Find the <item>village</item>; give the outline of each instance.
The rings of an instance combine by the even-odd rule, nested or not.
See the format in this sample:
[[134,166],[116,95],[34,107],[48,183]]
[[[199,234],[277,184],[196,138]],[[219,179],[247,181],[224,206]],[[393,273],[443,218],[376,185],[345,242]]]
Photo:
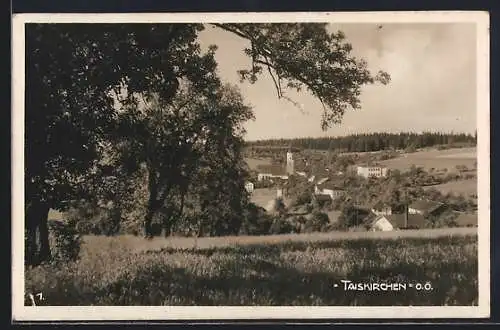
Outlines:
[[[381,188],[380,194],[384,194],[384,183],[388,185],[392,176],[402,174],[397,170],[392,172],[386,165],[371,161],[335,169],[331,167],[319,169],[315,169],[308,160],[301,156],[300,150],[288,147],[279,149],[278,153],[284,156],[284,162],[273,164],[258,164],[252,171],[252,178],[246,182],[245,188],[252,197],[252,201],[270,214],[279,213],[292,224],[300,217],[304,221],[311,220],[315,213],[321,212],[328,217],[328,225],[324,226],[322,231],[338,230],[361,231],[388,231],[410,229],[416,230],[432,227],[477,227],[477,209],[471,208],[464,210],[456,206],[456,201],[449,201],[450,194],[440,199],[433,198],[427,193],[417,194],[403,200],[398,207],[386,199],[378,198],[368,201],[357,194],[352,194],[352,182],[356,181],[374,186],[378,184]],[[351,218],[346,225],[346,216]],[[419,173],[426,173],[422,168]]]

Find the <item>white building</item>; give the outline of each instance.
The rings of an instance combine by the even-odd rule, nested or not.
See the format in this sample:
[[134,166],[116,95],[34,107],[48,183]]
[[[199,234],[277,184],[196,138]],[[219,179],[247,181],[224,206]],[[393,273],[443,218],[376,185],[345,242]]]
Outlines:
[[252,192],[253,194],[254,188],[254,184],[251,182],[246,182],[245,184],[245,188],[247,191],[247,192],[251,194]]
[[280,172],[278,173],[274,172],[276,171],[270,172],[272,171],[267,171],[264,173],[259,173],[258,176],[258,181],[260,181],[268,179],[277,178],[281,179],[286,180],[290,177],[289,176]]
[[379,216],[372,224],[371,230],[374,231],[391,231],[395,229],[391,222],[385,217],[383,216]]
[[388,169],[386,167],[382,166],[358,166],[357,169],[357,174],[366,178],[373,177],[378,177],[376,178],[382,177],[386,177],[388,173]]
[[392,215],[392,208],[388,205],[380,203],[378,203],[371,208],[371,212],[378,216],[383,215]]
[[317,185],[321,185],[325,183],[325,182],[329,180],[329,178],[327,177],[325,178],[323,178],[317,181]]
[[293,154],[290,147],[290,149],[287,151],[286,158],[286,173],[290,175],[293,175],[295,172],[294,161]]
[[328,195],[333,200],[343,195],[344,195],[345,191],[343,189],[339,188],[332,184],[325,183],[323,184],[319,184],[315,185],[315,194],[318,195]]

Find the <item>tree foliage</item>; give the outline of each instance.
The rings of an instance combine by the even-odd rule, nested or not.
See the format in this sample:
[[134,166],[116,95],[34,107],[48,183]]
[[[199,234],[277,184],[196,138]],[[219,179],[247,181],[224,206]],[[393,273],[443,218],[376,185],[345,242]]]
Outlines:
[[272,76],[279,98],[289,98],[284,94],[286,87],[300,91],[305,88],[320,101],[323,106],[322,128],[326,129],[333,124],[340,123],[345,112],[349,109],[360,109],[359,97],[361,93],[361,86],[379,81],[385,84],[391,80],[386,72],[379,72],[375,77],[370,73],[364,60],[358,60],[351,54],[352,48],[341,31],[329,34],[326,23],[299,23],[271,24],[215,24],[220,27],[250,41],[250,46],[243,51],[250,57],[252,64],[251,69],[243,69],[238,71],[242,80],[246,80],[252,83],[256,82],[259,75],[266,73]]

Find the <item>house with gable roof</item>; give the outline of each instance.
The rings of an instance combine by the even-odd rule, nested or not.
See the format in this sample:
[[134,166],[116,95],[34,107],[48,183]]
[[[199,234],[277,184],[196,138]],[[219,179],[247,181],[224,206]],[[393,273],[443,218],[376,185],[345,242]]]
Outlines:
[[427,200],[418,200],[409,205],[408,209],[408,213],[411,214],[418,214],[422,215],[426,217],[430,215],[437,215],[441,213],[445,208],[445,204],[433,201]]

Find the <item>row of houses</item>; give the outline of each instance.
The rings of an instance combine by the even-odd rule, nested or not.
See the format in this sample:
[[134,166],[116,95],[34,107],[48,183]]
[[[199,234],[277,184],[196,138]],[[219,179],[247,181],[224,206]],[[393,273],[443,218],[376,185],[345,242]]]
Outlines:
[[[439,216],[448,209],[445,204],[427,200],[418,200],[406,206],[404,213],[395,213],[391,206],[380,202],[367,206],[356,205],[364,226],[368,225],[370,231],[389,231],[403,229],[419,229],[427,227],[428,219],[431,216]],[[331,183],[324,183],[315,186],[314,197],[318,202],[328,202],[345,194],[345,191]],[[453,211],[457,216],[454,221],[457,226],[464,227],[477,226],[478,221],[477,214],[471,214]],[[283,188],[277,188],[276,193],[276,198],[285,198]]]
[[[368,224],[371,231],[388,231],[402,229],[416,229],[425,228],[427,224],[427,219],[431,216],[438,216],[447,210],[446,204],[423,199],[415,201],[407,206],[403,213],[394,213],[390,205],[379,202],[369,206],[357,206],[365,215],[363,223]],[[329,201],[345,195],[345,191],[341,188],[332,183],[326,183],[315,186],[315,198],[319,201]],[[466,227],[477,226],[477,214],[470,214],[453,211],[457,216],[454,221],[457,226]]]
[[[418,200],[406,207],[404,213],[394,213],[390,206],[380,203],[364,208],[367,212],[367,216],[366,220],[369,220],[371,230],[380,231],[394,230],[406,228],[422,228],[426,225],[428,216],[436,216],[446,209],[444,204],[426,200]],[[332,201],[346,194],[341,186],[329,181],[328,169],[325,169],[325,177],[319,179],[314,175],[309,175],[305,172],[295,171],[293,152],[289,149],[286,155],[286,166],[276,165],[271,165],[259,166],[258,181],[269,179],[279,181],[287,181],[291,175],[295,175],[303,177],[309,182],[314,184],[314,198],[319,201]],[[378,178],[387,176],[390,173],[387,167],[375,164],[364,164],[356,167],[356,171],[357,175],[367,178],[374,177]],[[458,214],[456,221],[459,226],[473,226],[477,225],[477,215],[463,214]],[[278,188],[276,196],[281,199],[287,191],[282,188]],[[253,192],[254,188],[253,183],[248,182],[245,187],[249,192]]]
[[[257,176],[258,181],[279,178],[277,179],[288,180],[290,176],[294,174],[299,176],[306,177],[312,183],[316,178],[315,174],[308,176],[306,172],[300,171],[293,171],[291,167],[285,168],[280,165],[259,165],[259,172]],[[387,167],[379,166],[357,166],[357,175],[367,178],[373,177],[378,178],[383,177],[387,177],[389,172]]]
[[[427,221],[426,217],[421,214],[410,214],[409,212],[402,214],[379,215],[371,222],[370,227],[372,231],[389,231],[401,229],[418,229],[425,228]],[[478,227],[478,218],[477,214],[471,214],[460,212],[455,212],[457,216],[454,220],[455,225],[459,227]]]
[[[297,175],[308,178],[311,183],[316,179],[314,175],[309,175],[305,172],[295,170],[295,163],[293,151],[290,147],[286,154],[286,166],[270,164],[272,165],[259,165],[257,179],[259,181],[271,179],[276,179],[288,180],[291,175]],[[387,176],[389,172],[387,167],[376,164],[366,164],[364,165],[360,165],[356,167],[356,173],[360,176],[367,178],[372,177],[376,177],[378,178]]]

